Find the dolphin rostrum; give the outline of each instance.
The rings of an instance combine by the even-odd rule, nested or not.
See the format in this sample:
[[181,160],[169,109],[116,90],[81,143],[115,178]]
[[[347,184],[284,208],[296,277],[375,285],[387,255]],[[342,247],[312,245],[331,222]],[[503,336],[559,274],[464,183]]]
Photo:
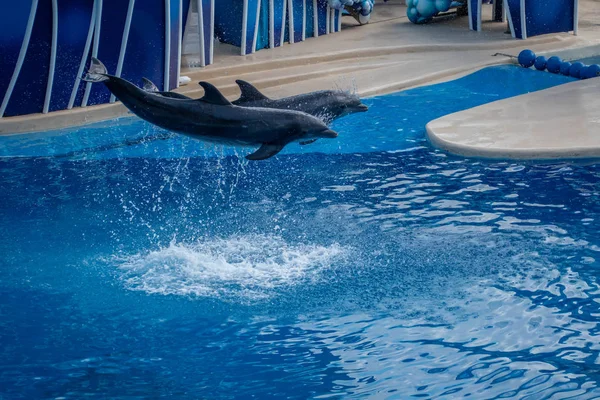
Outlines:
[[303,112],[262,108],[239,107],[231,104],[216,87],[206,82],[201,83],[206,95],[198,100],[169,98],[144,91],[131,83],[121,78],[107,74],[105,66],[96,58],[92,58],[90,68],[83,80],[90,82],[101,82],[133,113],[146,121],[165,129],[209,142],[241,146],[261,146],[258,150],[245,157],[250,160],[262,160],[273,156],[281,151],[288,143],[295,142],[307,143],[320,138],[334,138],[339,135],[330,129],[319,119]]

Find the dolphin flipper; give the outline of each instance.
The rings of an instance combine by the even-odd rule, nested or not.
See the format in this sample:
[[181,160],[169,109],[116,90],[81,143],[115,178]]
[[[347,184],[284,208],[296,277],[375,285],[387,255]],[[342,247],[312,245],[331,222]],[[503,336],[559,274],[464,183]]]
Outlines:
[[263,100],[269,100],[269,98],[260,92],[258,89],[248,82],[241,80],[236,80],[236,84],[240,87],[241,94],[240,98],[235,102],[242,103]]
[[308,140],[299,142],[300,145],[306,145],[311,144],[318,140],[319,139],[310,139],[312,140]]
[[92,56],[89,70],[86,74],[82,79],[88,82],[102,82],[108,80],[107,74],[107,70],[101,61]]
[[150,80],[144,77],[142,78],[143,84],[143,90],[149,92],[155,93],[160,91],[156,85]]
[[272,157],[278,153],[284,148],[285,144],[272,144],[264,143],[258,150],[253,153],[246,156],[246,159],[251,160],[263,160]]

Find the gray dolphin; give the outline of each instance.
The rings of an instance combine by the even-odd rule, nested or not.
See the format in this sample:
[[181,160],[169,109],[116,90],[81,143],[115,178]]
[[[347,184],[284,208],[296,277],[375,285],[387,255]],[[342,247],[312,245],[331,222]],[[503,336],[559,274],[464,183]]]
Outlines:
[[349,114],[368,111],[368,107],[362,103],[358,96],[349,92],[338,90],[324,90],[278,99],[271,99],[261,93],[258,89],[248,82],[241,80],[235,80],[241,91],[240,98],[232,102],[232,104],[245,107],[261,107],[292,110],[304,112],[317,117],[328,124],[334,120]]
[[262,160],[273,156],[281,151],[287,144],[295,141],[307,143],[320,138],[334,138],[339,135],[330,129],[320,120],[308,114],[296,111],[241,107],[233,105],[212,85],[206,82],[201,83],[206,95],[199,100],[169,98],[144,91],[126,80],[108,74],[104,65],[97,58],[92,58],[90,68],[83,80],[90,82],[101,82],[132,112],[139,117],[162,128],[198,139],[216,143],[241,146],[260,146],[259,150],[245,157],[250,160]]
[[[257,107],[299,111],[304,112],[319,118],[328,124],[334,120],[349,114],[368,111],[368,107],[362,103],[358,96],[350,93],[338,90],[326,90],[297,95],[280,99],[271,99],[261,93],[258,89],[248,82],[241,80],[235,80],[242,92],[240,98],[232,102],[232,104],[245,107]],[[160,91],[150,80],[143,78],[144,82],[144,90],[167,97],[190,99],[186,95],[173,92]]]
[[166,97],[174,98],[179,99],[192,99],[189,97],[175,92],[165,91],[160,91],[156,85],[150,80],[144,77],[142,78],[143,84],[143,89],[148,92],[157,94]]

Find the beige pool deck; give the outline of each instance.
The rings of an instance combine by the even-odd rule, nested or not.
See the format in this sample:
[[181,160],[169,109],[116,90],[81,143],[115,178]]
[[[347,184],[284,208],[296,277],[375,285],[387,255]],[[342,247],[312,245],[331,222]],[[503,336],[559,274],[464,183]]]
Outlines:
[[600,157],[600,79],[592,79],[587,81],[577,81],[548,89],[491,103],[440,118],[427,124],[427,134],[433,145],[458,155],[492,158],[526,159],[581,158],[593,158]]
[[[468,31],[468,19],[464,17],[445,16],[425,25],[413,25],[406,17],[406,8],[401,0],[393,0],[387,3],[378,3],[369,25],[358,26],[351,17],[344,17],[342,32],[274,49],[266,49],[244,57],[238,55],[235,48],[225,45],[216,45],[214,64],[205,68],[183,68],[182,75],[191,77],[191,83],[176,90],[195,98],[202,96],[203,92],[196,82],[204,80],[214,83],[229,99],[235,99],[240,94],[234,80],[242,79],[252,82],[266,94],[273,97],[279,97],[328,88],[354,89],[363,97],[393,92],[417,86],[456,78],[486,66],[510,62],[509,58],[491,56],[498,52],[516,54],[527,47],[538,53],[570,52],[574,57],[587,55],[584,49],[600,44],[600,0],[584,0],[580,2],[580,27],[578,36],[567,33],[545,35],[517,41],[505,33],[507,24],[489,22],[492,6],[484,6],[483,32]],[[519,136],[542,134],[533,122],[528,124],[519,117],[511,117],[511,112],[523,116],[523,109],[511,104],[525,100],[519,97],[466,111],[466,120],[456,114],[431,123],[429,127],[433,143],[450,151],[460,150],[460,154],[489,155],[493,148],[502,148],[510,143],[509,132],[518,132]],[[0,135],[32,132],[74,126],[131,115],[120,103],[116,103],[48,113],[0,119]],[[568,142],[571,147],[581,137],[600,136],[599,125],[592,121],[600,117],[600,112],[593,116],[594,105],[600,111],[600,101],[586,96],[589,106],[564,115],[573,122],[560,121],[574,127],[586,127],[585,133],[572,127]],[[567,90],[568,85],[573,85],[569,92],[574,100],[594,90],[592,80],[562,86],[555,90]],[[486,146],[485,154],[467,150],[479,134],[488,136],[487,142],[482,139],[477,146]],[[531,108],[532,118],[563,115],[561,111],[538,114],[543,111]],[[556,99],[552,102],[542,101],[549,110],[555,109]],[[585,148],[593,142],[589,138],[579,144]],[[551,130],[548,137],[565,138]],[[488,137],[494,133],[498,136],[496,144]],[[489,106],[492,111],[480,113],[480,109]],[[595,145],[595,154],[600,155],[600,146]],[[501,128],[489,129],[492,124],[500,124]],[[589,118],[586,124],[577,121],[582,118]],[[511,124],[516,124],[513,130],[506,128]],[[189,60],[184,55],[183,66]]]

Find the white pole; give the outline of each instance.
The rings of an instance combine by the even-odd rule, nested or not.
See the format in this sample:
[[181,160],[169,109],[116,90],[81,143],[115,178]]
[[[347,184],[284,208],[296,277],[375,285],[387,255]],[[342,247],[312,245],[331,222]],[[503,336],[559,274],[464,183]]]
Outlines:
[[[135,0],[130,0],[127,12],[126,20],[124,28],[123,33],[117,68],[115,75],[119,78],[121,76],[124,60],[125,55],[127,46],[131,23]],[[111,94],[110,103],[114,103],[115,99],[115,96]]]
[[207,60],[207,64],[212,64],[213,62],[214,44],[214,31],[215,9],[215,0],[211,0],[211,9],[210,24],[209,31],[210,35],[209,50],[209,60]]
[[[467,0],[468,14],[469,24],[469,28],[470,30],[474,30],[473,26],[473,22],[472,17],[473,17],[472,10],[472,6],[471,4],[472,0]],[[482,0],[478,0],[476,1],[480,1]]]
[[[97,58],[99,44],[100,40],[101,22],[102,14],[102,8],[103,0],[98,0],[97,7],[95,27],[94,40],[92,50],[92,56]],[[89,97],[91,89],[92,84],[91,82],[87,82],[81,107],[86,107]]]
[[248,0],[243,0],[243,15],[242,26],[241,51],[241,55],[246,55],[246,50],[247,28],[248,6]]
[[288,0],[288,14],[289,34],[289,43],[293,44],[295,40],[294,34],[295,32],[294,19],[293,0]]
[[313,0],[313,26],[314,24],[313,33],[313,37],[317,37],[319,36],[318,21],[319,23],[318,16],[318,5],[317,0]]
[[306,0],[302,0],[303,13],[302,16],[302,41],[305,41],[306,37]]
[[52,33],[51,52],[48,78],[45,99],[43,109],[44,114],[48,113],[51,99],[52,90],[55,71],[56,60],[57,42],[58,20],[58,9],[57,0],[52,0]]
[[578,35],[578,6],[579,0],[574,0],[574,14],[573,31],[574,35]]
[[96,0],[95,0],[93,5],[89,27],[88,34],[84,48],[81,61],[72,91],[70,99],[68,104],[67,109],[72,109],[76,97],[80,82],[81,77],[83,73],[89,52],[94,31],[95,27],[96,15]]
[[197,0],[198,22],[199,47],[200,55],[199,53],[200,59],[200,66],[202,67],[206,66],[205,51],[204,29],[203,8],[202,0]]
[[526,19],[525,4],[525,0],[521,0],[520,3],[520,9],[521,27],[522,39],[527,39],[527,32]]
[[255,28],[253,38],[252,52],[253,54],[256,50],[259,25],[260,16],[261,0],[257,0],[257,5],[255,26]]
[[504,0],[504,8],[505,8],[508,21],[511,32],[511,34],[512,38],[516,38],[516,35],[510,10],[508,6],[508,0]]
[[179,86],[181,67],[182,50],[183,30],[183,8],[182,10],[183,5],[182,0],[179,0],[179,11],[178,18],[179,22],[178,27],[178,49],[177,72],[176,87],[180,87]]
[[274,36],[274,0],[269,0],[269,45],[270,49],[275,47]]

